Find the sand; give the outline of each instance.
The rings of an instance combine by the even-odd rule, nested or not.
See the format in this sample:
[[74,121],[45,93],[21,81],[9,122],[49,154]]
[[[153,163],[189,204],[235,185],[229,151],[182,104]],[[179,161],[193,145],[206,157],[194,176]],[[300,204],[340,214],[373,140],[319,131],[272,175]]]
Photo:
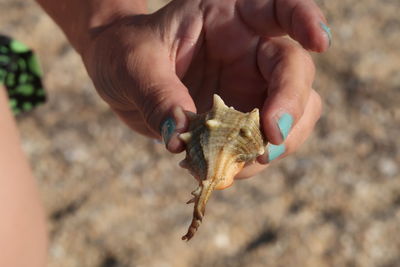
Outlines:
[[[147,267],[214,266],[351,266],[379,267],[400,266],[400,143],[398,139],[400,132],[400,15],[400,0],[375,1],[367,0],[318,1],[327,17],[333,32],[333,46],[323,55],[314,55],[317,71],[314,87],[322,96],[324,103],[323,115],[310,139],[295,155],[271,165],[267,171],[251,179],[238,182],[231,188],[214,194],[208,206],[206,218],[195,238],[189,244],[180,240],[190,222],[192,207],[185,204],[196,185],[195,180],[176,164],[184,155],[171,156],[162,146],[131,131],[119,121],[97,95],[84,69],[80,59],[51,20],[31,0],[0,0],[2,33],[11,35],[33,47],[39,55],[45,74],[44,80],[49,96],[47,104],[26,115],[18,118],[23,144],[39,184],[50,227],[49,267],[112,267],[143,266]],[[157,1],[152,1],[153,9],[158,5]]]

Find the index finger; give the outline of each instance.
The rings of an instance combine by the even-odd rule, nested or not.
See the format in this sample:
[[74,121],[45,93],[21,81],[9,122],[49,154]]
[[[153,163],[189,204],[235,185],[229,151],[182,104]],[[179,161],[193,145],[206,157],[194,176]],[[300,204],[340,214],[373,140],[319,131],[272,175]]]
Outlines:
[[306,49],[318,52],[323,52],[330,46],[331,40],[331,31],[327,25],[325,17],[320,9],[313,0],[255,0],[251,1],[247,0],[237,0],[237,6],[239,14],[247,25],[259,35],[269,37],[280,36],[288,34],[289,36],[297,41]]
[[313,62],[309,53],[292,40],[288,38],[279,37],[265,40],[259,45],[258,58],[258,65],[261,73],[268,83],[268,94],[261,112],[264,132],[269,142],[275,144],[279,144],[284,141],[292,128],[303,115],[311,89],[314,78],[315,68]]

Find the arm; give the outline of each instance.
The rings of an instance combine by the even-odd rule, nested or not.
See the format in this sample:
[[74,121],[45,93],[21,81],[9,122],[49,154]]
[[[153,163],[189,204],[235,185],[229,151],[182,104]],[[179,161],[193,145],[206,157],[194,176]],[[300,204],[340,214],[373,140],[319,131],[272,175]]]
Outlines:
[[17,267],[28,266],[36,267],[45,266],[47,241],[44,213],[40,203],[36,185],[27,161],[21,148],[17,128],[9,109],[4,87],[0,86],[0,219],[0,266],[13,266]]
[[95,30],[111,23],[117,18],[129,15],[142,14],[147,12],[147,0],[141,0],[64,0],[56,1],[52,0],[37,0],[44,10],[48,13],[64,32],[71,43],[80,55],[91,38],[91,32],[95,32]]

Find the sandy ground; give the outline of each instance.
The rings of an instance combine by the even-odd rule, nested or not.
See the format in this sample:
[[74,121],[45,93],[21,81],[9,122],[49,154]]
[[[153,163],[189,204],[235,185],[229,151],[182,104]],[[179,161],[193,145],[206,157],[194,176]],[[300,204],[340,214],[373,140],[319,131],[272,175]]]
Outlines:
[[51,244],[49,254],[49,267],[112,267],[143,266],[149,267],[212,266],[375,266],[379,267],[400,266],[400,143],[398,139],[400,132],[400,16],[400,0],[366,0],[318,1],[328,18],[334,34],[333,45],[325,55],[315,55],[317,74],[315,86],[324,99],[324,113],[311,138],[296,155],[274,164],[264,173],[252,179],[238,182],[230,189],[214,194],[208,207],[206,219],[196,237],[189,244],[180,240],[190,221],[192,209],[184,204],[197,183],[176,164],[184,155],[171,156],[161,146],[132,132],[118,120],[96,94],[79,58],[53,23],[33,2],[24,0],[0,0],[1,31],[17,38],[33,47],[39,54],[45,73],[45,82],[49,95],[49,103],[18,119],[24,147],[39,183],[50,226]]

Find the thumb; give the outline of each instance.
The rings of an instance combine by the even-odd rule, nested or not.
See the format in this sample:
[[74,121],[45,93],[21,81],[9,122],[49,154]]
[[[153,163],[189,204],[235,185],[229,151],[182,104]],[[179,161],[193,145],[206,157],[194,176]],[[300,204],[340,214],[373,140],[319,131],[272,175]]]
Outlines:
[[142,102],[137,104],[148,127],[157,133],[161,137],[167,148],[170,152],[177,153],[181,152],[184,148],[184,144],[178,137],[179,134],[184,132],[187,130],[189,121],[185,111],[195,112],[196,109],[192,99],[187,89],[176,76],[172,79],[163,83],[159,83],[142,93]]
[[[151,51],[141,51],[136,59],[132,60],[132,67],[128,67],[130,75],[136,85],[129,93],[129,97],[135,105],[147,127],[157,136],[162,138],[167,148],[170,152],[177,153],[183,150],[183,143],[179,140],[178,135],[186,130],[188,123],[188,119],[183,110],[187,111],[196,112],[195,104],[186,87],[181,81],[176,74],[174,64],[169,58],[167,53],[153,53],[158,50]],[[148,45],[144,50],[151,49]]]
[[168,29],[161,31],[155,26],[157,21],[148,16],[141,16],[133,18],[127,17],[119,20],[98,33],[82,54],[85,65],[99,94],[128,126],[142,134],[161,139],[161,127],[163,131],[163,137],[170,152],[176,152],[184,146],[178,140],[176,132],[184,131],[187,124],[187,119],[182,110],[195,112],[196,108],[187,88],[183,84],[177,76],[175,67],[176,63],[174,50],[169,41],[173,39],[165,37]]

